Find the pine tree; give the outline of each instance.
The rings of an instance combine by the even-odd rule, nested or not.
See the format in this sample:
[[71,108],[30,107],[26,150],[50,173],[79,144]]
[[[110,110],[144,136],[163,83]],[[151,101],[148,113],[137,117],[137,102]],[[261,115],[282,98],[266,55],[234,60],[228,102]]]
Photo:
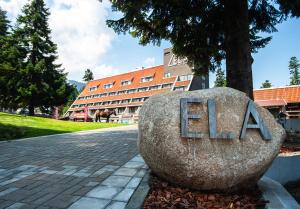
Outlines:
[[227,0],[203,1],[199,0],[189,1],[180,0],[176,1],[148,0],[139,1],[131,0],[121,0],[123,1],[110,0],[113,11],[120,12],[117,19],[107,21],[108,26],[112,28],[118,33],[123,33],[128,32],[134,37],[139,38],[140,43],[144,45],[151,43],[160,45],[161,40],[169,40],[173,46],[173,52],[180,57],[186,57],[193,66],[196,74],[207,73],[210,71],[215,71],[220,65],[222,60],[226,60],[226,72],[227,86],[237,89],[244,92],[253,99],[252,65],[253,61],[251,53],[255,52],[260,48],[266,46],[272,37],[262,37],[260,35],[277,31],[275,26],[279,23],[291,16],[300,17],[300,0],[276,0],[278,1],[264,0],[260,1],[254,0]]
[[14,41],[14,37],[10,33],[10,26],[6,14],[7,13],[0,8],[0,106],[4,108],[17,108],[20,101],[17,92],[15,82],[19,79],[19,75],[18,71],[24,58],[22,53],[20,53],[21,49],[18,44]]
[[89,69],[87,69],[86,68],[85,73],[83,77],[83,81],[88,82],[92,80],[94,80],[93,72]]
[[272,86],[272,85],[269,80],[265,80],[265,82],[263,82],[260,88],[271,88]]
[[300,74],[299,70],[300,66],[299,60],[294,56],[290,58],[289,65],[290,75],[291,73],[290,81],[290,85],[300,85]]
[[6,12],[5,11],[1,9],[1,6],[0,9],[0,36],[6,36],[8,33],[9,26],[9,22],[7,18]]
[[226,78],[224,72],[221,68],[218,68],[216,72],[216,79],[214,84],[216,84],[213,86],[218,87],[225,87],[226,85]]
[[22,69],[19,72],[19,79],[14,81],[18,92],[18,96],[20,99],[22,105],[28,106],[29,112],[30,115],[34,115],[34,111],[35,107],[38,107],[44,111],[50,110],[54,106],[60,105],[66,102],[69,95],[72,91],[72,87],[66,82],[66,75],[61,68],[61,65],[55,63],[57,59],[57,46],[52,42],[50,37],[51,31],[48,25],[48,18],[50,14],[43,0],[32,0],[24,6],[22,13],[17,19],[17,25],[13,34],[19,45],[24,51],[24,57]]

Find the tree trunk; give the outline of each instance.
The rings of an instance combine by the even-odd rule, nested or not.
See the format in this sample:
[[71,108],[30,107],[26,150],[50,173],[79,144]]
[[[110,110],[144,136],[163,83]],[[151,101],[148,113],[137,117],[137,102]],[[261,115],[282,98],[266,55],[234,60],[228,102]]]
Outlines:
[[227,86],[241,91],[246,93],[253,100],[253,92],[252,69],[252,60],[250,46],[249,26],[248,13],[248,7],[247,0],[224,0],[225,12],[225,37],[226,59],[227,82]]
[[34,106],[30,104],[29,107],[29,116],[34,116],[35,112],[34,114]]

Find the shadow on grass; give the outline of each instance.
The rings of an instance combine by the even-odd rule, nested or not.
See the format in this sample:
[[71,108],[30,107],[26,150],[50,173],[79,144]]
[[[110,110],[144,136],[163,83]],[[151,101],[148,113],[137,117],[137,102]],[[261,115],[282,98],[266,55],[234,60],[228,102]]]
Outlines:
[[3,141],[17,139],[31,137],[41,136],[57,134],[65,133],[69,133],[71,131],[64,131],[49,129],[36,128],[32,127],[22,126],[18,126],[3,124],[0,123],[0,141]]

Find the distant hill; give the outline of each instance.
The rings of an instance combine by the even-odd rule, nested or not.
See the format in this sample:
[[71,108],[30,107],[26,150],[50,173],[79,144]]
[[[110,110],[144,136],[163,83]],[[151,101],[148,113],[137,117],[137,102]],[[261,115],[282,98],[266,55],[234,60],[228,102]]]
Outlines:
[[69,83],[76,86],[76,87],[78,91],[82,90],[85,86],[86,84],[82,82],[80,82],[73,80],[69,80]]

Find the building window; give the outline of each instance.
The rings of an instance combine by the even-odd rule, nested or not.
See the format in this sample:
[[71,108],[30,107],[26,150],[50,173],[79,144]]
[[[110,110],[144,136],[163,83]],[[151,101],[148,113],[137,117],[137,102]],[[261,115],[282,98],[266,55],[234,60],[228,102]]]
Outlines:
[[147,90],[147,87],[142,87],[144,88],[140,88],[139,87],[138,92],[143,92]]
[[98,103],[94,103],[94,106],[100,106],[101,104],[101,102],[96,102]]
[[106,89],[111,88],[113,87],[113,83],[107,83],[109,84],[104,84],[104,88]]
[[110,101],[106,101],[101,104],[103,105],[109,105],[110,103]]
[[107,95],[111,96],[116,95],[116,92],[111,92]]
[[122,108],[118,108],[118,114],[120,114],[124,113],[126,108],[124,107],[120,107]]
[[126,92],[130,94],[130,93],[134,93],[138,90],[134,89],[131,89]]
[[182,75],[178,77],[178,81],[183,81],[192,80],[193,75]]
[[154,86],[149,87],[149,90],[155,90],[159,89],[160,86],[158,85]]
[[168,78],[171,77],[171,73],[165,73],[164,76],[164,78]]
[[118,100],[114,100],[116,101],[112,101],[111,104],[119,104],[120,101]]
[[94,86],[90,88],[90,91],[96,91],[97,90],[97,86]]
[[142,100],[142,98],[136,98],[132,99],[132,102],[141,102]]
[[172,84],[170,83],[168,84],[164,84],[163,83],[162,88],[171,88],[172,86]]
[[100,94],[100,97],[104,97],[107,96],[107,93],[102,93],[104,94]]
[[127,92],[124,90],[122,91],[118,91],[118,95],[125,94]]
[[137,112],[138,108],[139,107],[129,107],[129,113],[131,114],[135,114]]
[[121,102],[122,104],[126,104],[130,102],[130,100],[128,99],[123,100]]
[[141,78],[141,82],[149,82],[153,80],[153,76],[148,76]]
[[122,81],[121,84],[123,86],[129,85],[133,82],[130,80],[124,80],[126,81]]
[[93,97],[92,96],[86,96],[85,99],[89,99]]
[[174,91],[185,91],[185,86],[180,86],[182,87],[176,87],[175,86]]
[[87,106],[93,106],[93,103],[88,103]]
[[144,97],[144,101],[148,100],[150,98],[148,97]]

